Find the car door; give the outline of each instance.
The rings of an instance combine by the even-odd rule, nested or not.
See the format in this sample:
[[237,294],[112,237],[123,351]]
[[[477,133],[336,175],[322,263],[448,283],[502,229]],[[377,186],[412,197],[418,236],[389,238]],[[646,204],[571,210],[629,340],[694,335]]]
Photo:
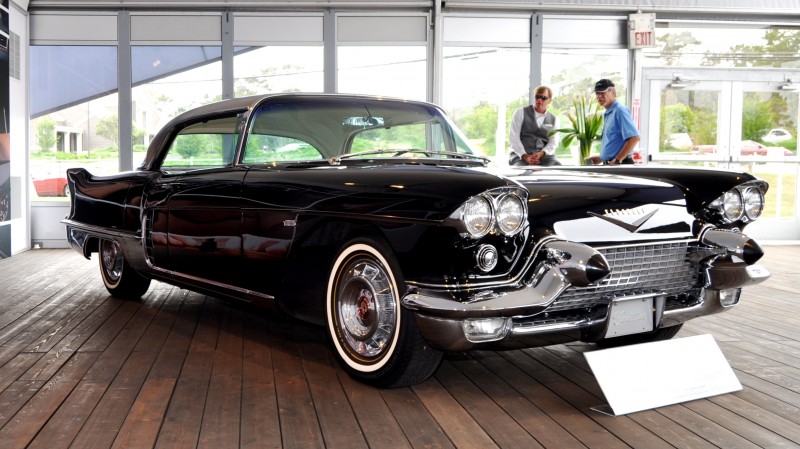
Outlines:
[[161,175],[155,179],[149,189],[147,215],[150,228],[151,262],[159,268],[167,270],[184,281],[199,285],[234,286],[238,285],[241,260],[241,191],[246,169],[233,163],[237,140],[238,120],[225,117],[203,121],[183,128],[171,142],[161,165]]

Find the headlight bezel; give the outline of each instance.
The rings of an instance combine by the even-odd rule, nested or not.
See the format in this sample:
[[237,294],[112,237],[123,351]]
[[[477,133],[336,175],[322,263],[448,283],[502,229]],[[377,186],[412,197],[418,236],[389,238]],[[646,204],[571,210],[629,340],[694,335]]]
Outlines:
[[739,220],[743,217],[744,211],[744,203],[742,193],[737,189],[733,189],[726,192],[722,195],[722,212],[724,217],[730,222],[734,222]]
[[[758,219],[764,211],[765,203],[765,197],[763,192],[759,189],[753,186],[743,189],[742,194],[744,207],[743,208],[745,216],[752,221]],[[751,210],[748,205],[753,206],[752,200],[756,200],[757,202],[755,210]]]
[[[527,218],[527,209],[526,204],[521,197],[512,192],[508,192],[498,196],[495,200],[495,220],[497,228],[503,235],[510,236],[516,235],[524,226]],[[505,207],[506,203],[518,206],[518,211],[509,214]]]
[[[467,199],[448,219],[448,224],[457,228],[460,235],[465,238],[472,240],[478,240],[490,234],[496,234],[508,237],[516,236],[526,227],[528,215],[527,200],[527,190],[520,187],[502,187],[483,192]],[[491,212],[484,215],[490,218],[490,223],[486,228],[474,226],[472,217],[474,205],[482,203],[488,205]],[[508,211],[508,206],[515,203],[519,206],[517,212],[504,213],[502,217],[498,217],[498,211],[503,210]],[[503,220],[502,224],[498,220]]]
[[[495,221],[493,202],[491,198],[484,195],[477,195],[468,199],[462,206],[462,212],[461,219],[468,234],[475,238],[480,238],[491,232]],[[474,222],[478,219],[486,222],[482,227]],[[474,209],[485,208],[485,213]]]

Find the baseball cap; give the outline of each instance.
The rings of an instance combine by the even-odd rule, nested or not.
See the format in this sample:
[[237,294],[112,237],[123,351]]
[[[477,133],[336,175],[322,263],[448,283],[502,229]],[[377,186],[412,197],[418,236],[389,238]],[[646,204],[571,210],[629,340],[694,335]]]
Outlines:
[[595,93],[601,92],[605,92],[610,88],[615,87],[615,86],[611,80],[607,79],[601,79],[595,83],[594,89]]

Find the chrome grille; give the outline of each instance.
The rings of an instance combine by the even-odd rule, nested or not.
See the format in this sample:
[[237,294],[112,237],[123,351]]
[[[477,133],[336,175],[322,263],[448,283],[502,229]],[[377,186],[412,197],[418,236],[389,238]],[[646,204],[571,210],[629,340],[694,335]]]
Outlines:
[[702,246],[696,241],[679,241],[666,243],[595,248],[608,259],[612,273],[598,285],[587,287],[569,287],[547,311],[553,311],[586,308],[599,304],[607,304],[613,296],[637,293],[662,292],[668,296],[685,292],[698,283],[700,272],[697,261],[720,251]]

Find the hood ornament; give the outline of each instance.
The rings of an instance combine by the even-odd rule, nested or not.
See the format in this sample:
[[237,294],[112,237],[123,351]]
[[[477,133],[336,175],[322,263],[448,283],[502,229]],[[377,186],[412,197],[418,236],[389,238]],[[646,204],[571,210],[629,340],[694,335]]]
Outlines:
[[[606,210],[603,215],[592,212],[588,212],[589,215],[597,217],[623,228],[633,233],[638,231],[658,210],[657,208],[642,216],[645,212],[641,207],[636,209],[616,210]],[[641,217],[631,223],[627,222],[615,217],[624,217],[622,216],[628,217],[632,216]]]

